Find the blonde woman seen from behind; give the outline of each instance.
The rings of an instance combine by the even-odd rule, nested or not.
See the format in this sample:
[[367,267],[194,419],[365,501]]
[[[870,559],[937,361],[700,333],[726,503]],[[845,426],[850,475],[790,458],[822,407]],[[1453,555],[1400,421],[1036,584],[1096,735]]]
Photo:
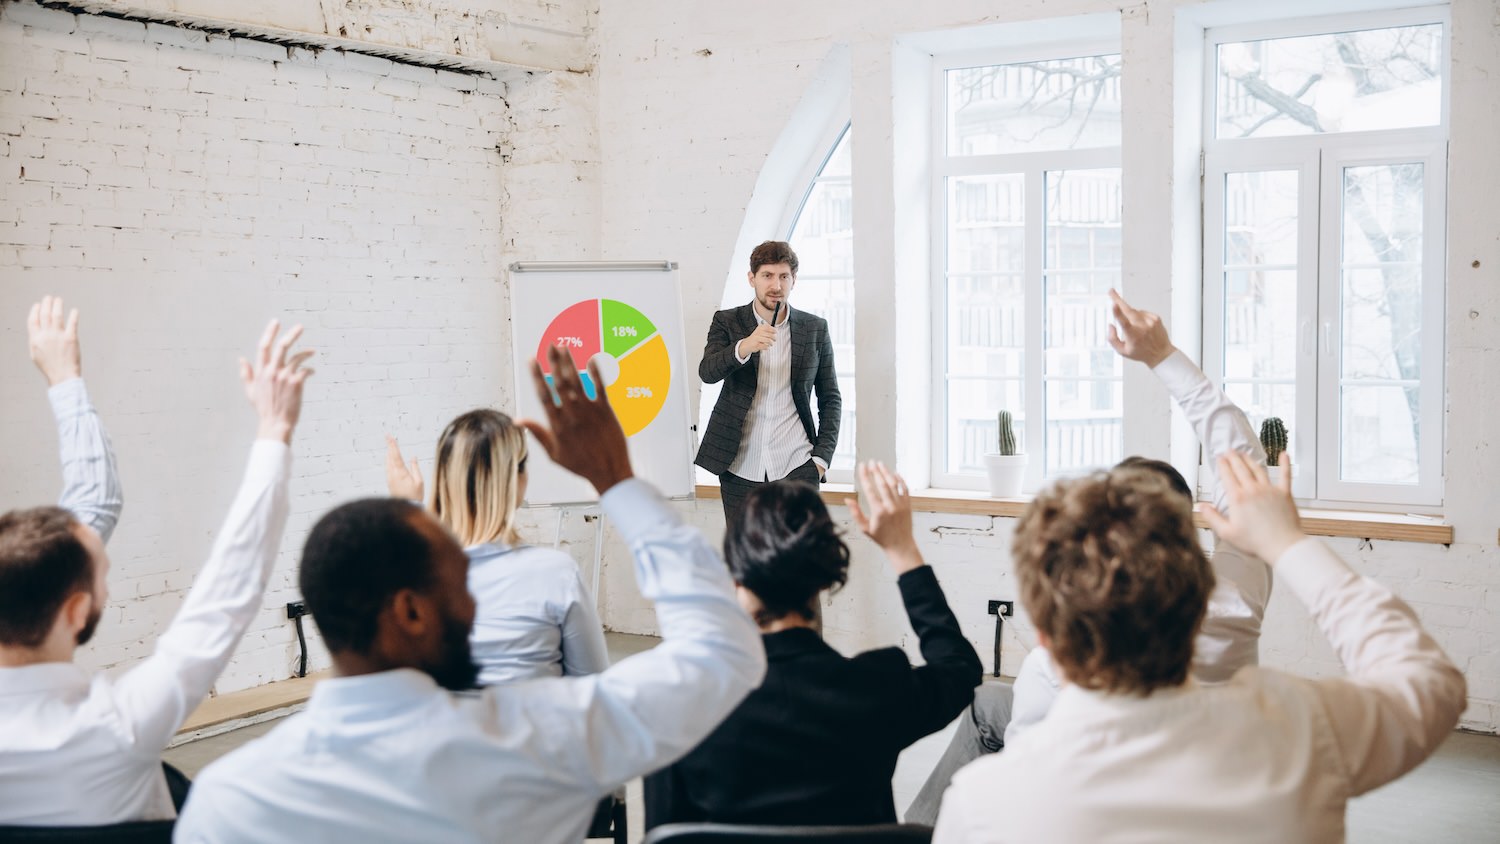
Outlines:
[[[523,544],[514,526],[517,510],[525,495],[527,450],[524,432],[508,415],[483,408],[460,415],[447,426],[438,440],[433,494],[428,506],[438,521],[454,534],[469,556],[468,587],[478,606],[471,638],[472,654],[481,667],[479,685],[490,685],[543,677],[599,673],[609,666],[601,624],[574,559],[557,550]],[[394,438],[388,437],[386,471],[391,496],[423,501],[425,484],[416,460],[405,461]]]

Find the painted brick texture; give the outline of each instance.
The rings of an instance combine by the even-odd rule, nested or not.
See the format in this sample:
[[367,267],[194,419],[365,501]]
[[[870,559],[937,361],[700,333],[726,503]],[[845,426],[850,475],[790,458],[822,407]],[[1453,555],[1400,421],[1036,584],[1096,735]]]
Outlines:
[[[510,113],[502,83],[351,55],[310,52],[8,3],[0,13],[0,283],[5,341],[0,376],[7,397],[0,487],[8,503],[43,503],[57,495],[55,438],[40,379],[24,356],[24,306],[47,292],[59,292],[81,309],[86,379],[116,446],[127,496],[124,518],[111,546],[111,604],[95,644],[79,653],[87,665],[122,669],[144,656],[179,605],[231,500],[255,426],[233,371],[271,315],[307,325],[306,342],[318,352],[296,441],[292,518],[264,606],[217,689],[222,692],[289,677],[297,647],[283,605],[296,597],[294,561],[311,520],[337,502],[383,491],[383,432],[419,443],[462,409],[481,404],[509,405],[511,381],[503,276],[503,240],[538,240],[525,228],[509,231],[501,214],[508,172],[530,190],[538,174],[527,162],[508,168],[500,150],[511,131],[537,132],[535,115]],[[567,113],[566,92],[527,93],[534,103]],[[558,212],[570,224],[579,218],[563,192]],[[316,647],[312,667],[327,663]]]

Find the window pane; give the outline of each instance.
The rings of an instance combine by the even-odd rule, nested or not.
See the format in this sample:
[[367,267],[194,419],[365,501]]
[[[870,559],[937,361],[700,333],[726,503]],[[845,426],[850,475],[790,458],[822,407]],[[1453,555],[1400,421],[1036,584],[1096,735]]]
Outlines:
[[1046,436],[1047,476],[1053,476],[1113,465],[1123,457],[1123,427],[1122,422],[1123,386],[1120,380],[1081,381],[1063,380],[1057,381],[1049,380],[1046,384],[1046,407],[1047,413]]
[[998,451],[998,410],[1011,410],[1013,417],[1013,428],[1019,448],[1026,450],[1023,381],[970,378],[949,378],[946,383],[946,404],[948,424],[947,470],[954,473],[984,473],[983,454]]
[[957,69],[946,71],[948,147],[949,155],[977,155],[1034,151],[1108,147],[1120,145],[1120,55],[1107,55]]
[[1024,365],[1024,299],[1022,281],[1024,265],[1024,178],[1018,174],[948,179],[947,242],[948,246],[946,373],[983,376],[1021,376]]
[[1007,275],[960,276],[947,282],[947,372],[951,375],[986,376],[1021,376],[1024,364],[1024,300],[1020,273]]
[[1423,210],[1423,166],[1417,162],[1344,168],[1342,184],[1340,317],[1341,437],[1341,477],[1343,481],[1417,483],[1421,417],[1419,377],[1421,373]]
[[1050,475],[1116,463],[1122,454],[1122,359],[1106,344],[1110,310],[1109,289],[1119,284],[1121,229],[1121,170],[1109,169],[1047,172],[1045,176],[1047,213],[1045,263],[1046,473]]
[[1298,172],[1293,170],[1232,173],[1225,174],[1224,213],[1224,262],[1229,265],[1276,265],[1293,266],[1297,263],[1298,240]]
[[1419,416],[1416,412],[1418,393],[1415,385],[1407,387],[1382,385],[1378,386],[1344,386],[1341,391],[1341,477],[1344,481],[1389,484],[1414,484],[1418,482]]
[[1288,435],[1288,450],[1293,449],[1300,435],[1296,413],[1296,389],[1294,384],[1265,382],[1234,382],[1225,380],[1224,389],[1229,398],[1246,413],[1254,430],[1258,435],[1265,418],[1274,417],[1282,419]]
[[1296,375],[1297,331],[1297,275],[1295,270],[1238,270],[1224,273],[1223,373],[1225,380],[1294,379]]
[[855,367],[854,274],[852,243],[852,191],[849,173],[849,147],[850,131],[846,131],[811,186],[788,238],[799,258],[798,279],[792,300],[794,306],[822,317],[828,321],[843,406],[838,443],[830,469],[852,469],[854,465],[855,441]]
[[1217,51],[1216,138],[1280,136],[1439,125],[1442,97],[1442,25],[1423,25],[1220,44]]

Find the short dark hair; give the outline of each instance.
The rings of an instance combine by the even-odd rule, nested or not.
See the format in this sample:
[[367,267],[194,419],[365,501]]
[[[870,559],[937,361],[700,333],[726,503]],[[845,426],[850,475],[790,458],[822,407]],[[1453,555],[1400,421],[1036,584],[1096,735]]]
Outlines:
[[1012,554],[1025,607],[1037,630],[1048,637],[1051,655],[1069,681],[1085,689],[1142,695],[1184,683],[1190,670],[1195,638],[1203,620],[1215,579],[1195,532],[1190,504],[1157,471],[1127,467],[1058,482],[1036,496],[1019,520],[1012,543]]
[[304,601],[330,651],[367,653],[376,638],[380,614],[400,589],[429,590],[436,582],[431,544],[418,526],[418,519],[425,517],[419,507],[402,499],[374,498],[349,502],[327,513],[314,525],[305,542],[299,570],[299,585]]
[[750,256],[751,275],[756,274],[762,266],[783,263],[788,264],[792,277],[797,275],[799,264],[797,256],[790,244],[784,241],[766,241],[755,247]]
[[816,488],[799,481],[775,481],[755,488],[747,496],[739,518],[731,523],[725,538],[725,556],[735,582],[753,592],[765,608],[755,620],[762,624],[795,612],[813,619],[812,603],[820,591],[846,583],[850,554]]
[[65,601],[75,592],[92,592],[94,573],[90,555],[75,532],[79,524],[70,512],[59,507],[47,506],[9,512],[0,517],[0,644],[34,649],[44,643]]
[[1124,458],[1117,464],[1115,468],[1133,468],[1149,470],[1158,474],[1166,480],[1171,488],[1186,498],[1190,503],[1195,501],[1195,496],[1191,487],[1179,471],[1172,464],[1161,460],[1135,455]]

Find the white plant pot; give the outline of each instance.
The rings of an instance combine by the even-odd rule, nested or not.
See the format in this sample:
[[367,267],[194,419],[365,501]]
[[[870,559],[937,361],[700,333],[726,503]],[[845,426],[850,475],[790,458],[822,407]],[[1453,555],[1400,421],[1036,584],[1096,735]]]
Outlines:
[[[1266,466],[1268,477],[1271,484],[1278,485],[1281,483],[1281,474],[1282,470],[1280,466]],[[1292,466],[1292,476],[1295,480],[1299,472],[1299,465]]]
[[1012,498],[1021,495],[1021,490],[1027,464],[1027,454],[1005,455],[997,453],[988,453],[983,456],[988,478],[990,496],[997,498]]

